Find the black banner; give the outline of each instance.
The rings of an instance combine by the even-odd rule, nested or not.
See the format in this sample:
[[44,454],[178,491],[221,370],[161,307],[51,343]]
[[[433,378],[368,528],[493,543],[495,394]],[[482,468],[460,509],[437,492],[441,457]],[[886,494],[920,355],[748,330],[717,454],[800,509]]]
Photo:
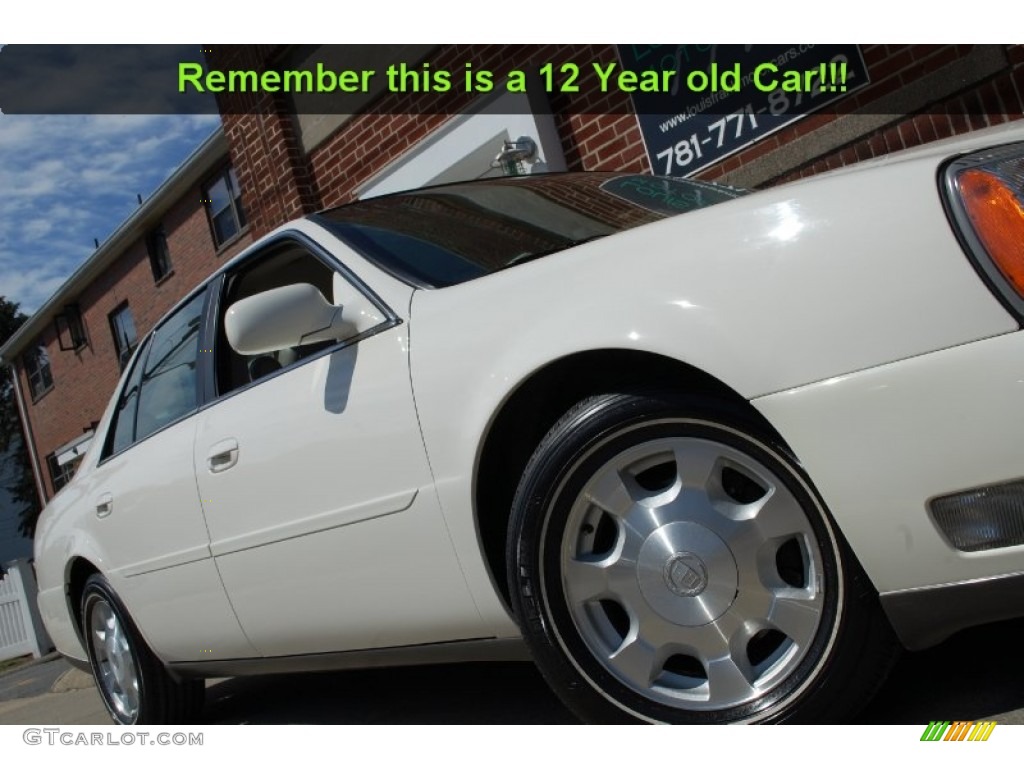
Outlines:
[[[481,103],[503,92],[528,94],[516,108],[539,114],[638,114],[655,171],[688,174],[811,112],[846,113],[873,109],[859,100],[862,88],[885,95],[884,114],[911,114],[919,111],[982,114],[998,109],[979,100],[971,89],[982,79],[1011,72],[1006,45],[912,46],[939,50],[904,53],[914,63],[911,80],[888,70],[884,57],[877,75],[867,71],[858,45],[729,46],[699,45],[433,45],[427,46],[337,45],[192,45],[5,45],[0,50],[0,110],[8,114],[241,114],[289,111],[317,114],[462,114],[481,111]],[[931,93],[907,86],[952,67],[958,73],[931,83]]]

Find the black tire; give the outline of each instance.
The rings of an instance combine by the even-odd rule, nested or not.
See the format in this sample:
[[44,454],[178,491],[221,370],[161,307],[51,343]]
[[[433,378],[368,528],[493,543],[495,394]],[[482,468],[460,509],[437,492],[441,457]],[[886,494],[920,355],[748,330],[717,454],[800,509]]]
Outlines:
[[722,401],[663,393],[638,392],[596,396],[577,404],[545,436],[527,465],[514,500],[508,540],[509,581],[513,607],[528,646],[544,677],[566,705],[585,721],[694,723],[773,722],[844,722],[877,691],[899,649],[873,589],[799,464],[755,415]]
[[82,634],[98,691],[114,723],[125,725],[160,724],[190,724],[200,722],[205,692],[204,682],[200,679],[181,679],[171,675],[145,643],[128,613],[105,577],[95,573],[86,581],[81,600]]

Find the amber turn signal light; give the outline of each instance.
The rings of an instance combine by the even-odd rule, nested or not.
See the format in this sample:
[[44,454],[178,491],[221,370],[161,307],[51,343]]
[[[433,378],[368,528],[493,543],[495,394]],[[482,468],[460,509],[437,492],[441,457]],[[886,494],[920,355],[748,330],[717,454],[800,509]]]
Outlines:
[[1024,208],[1015,192],[998,176],[989,171],[978,168],[964,170],[958,177],[958,185],[962,201],[973,228],[991,259],[1018,293],[1024,297]]

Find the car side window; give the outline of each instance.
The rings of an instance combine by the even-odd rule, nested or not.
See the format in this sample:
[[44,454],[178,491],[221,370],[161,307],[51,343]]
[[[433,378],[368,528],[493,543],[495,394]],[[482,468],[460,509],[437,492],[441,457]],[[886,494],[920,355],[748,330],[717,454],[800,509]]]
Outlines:
[[196,409],[198,405],[197,378],[197,366],[199,350],[199,339],[205,296],[205,291],[194,297],[158,328],[153,335],[141,379],[135,440],[140,440]]
[[248,260],[226,275],[220,309],[216,366],[217,394],[223,395],[292,365],[337,344],[345,339],[335,339],[286,347],[252,355],[241,354],[233,349],[226,338],[224,320],[227,310],[239,301],[275,289],[298,284],[314,286],[328,304],[341,305],[349,317],[359,317],[360,322],[352,324],[352,334],[356,335],[364,329],[384,322],[385,313],[358,290],[343,276],[297,243],[287,241]]
[[205,289],[195,296],[156,329],[137,358],[132,371],[123,389],[111,426],[103,458],[120,452],[165,426],[195,410],[198,405],[197,382],[197,366],[199,350],[199,336],[206,293]]
[[134,432],[138,401],[139,382],[142,375],[143,366],[148,346],[141,351],[122,393],[114,417],[111,429],[109,441],[104,452],[104,457],[120,452],[131,445],[134,439]]

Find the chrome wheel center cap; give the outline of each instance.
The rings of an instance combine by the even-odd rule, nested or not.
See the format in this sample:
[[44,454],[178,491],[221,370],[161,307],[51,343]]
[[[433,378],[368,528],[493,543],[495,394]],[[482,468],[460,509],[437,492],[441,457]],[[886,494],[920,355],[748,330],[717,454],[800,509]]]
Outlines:
[[708,579],[707,570],[702,560],[695,554],[688,552],[680,552],[675,554],[667,560],[663,571],[663,575],[667,586],[672,592],[682,597],[694,597],[702,593],[708,585]]
[[736,563],[731,551],[724,541],[707,527],[694,522],[676,521],[659,527],[652,531],[641,546],[636,565],[636,575],[640,591],[651,608],[664,619],[681,626],[700,626],[715,621],[732,605],[737,593],[738,577]]

